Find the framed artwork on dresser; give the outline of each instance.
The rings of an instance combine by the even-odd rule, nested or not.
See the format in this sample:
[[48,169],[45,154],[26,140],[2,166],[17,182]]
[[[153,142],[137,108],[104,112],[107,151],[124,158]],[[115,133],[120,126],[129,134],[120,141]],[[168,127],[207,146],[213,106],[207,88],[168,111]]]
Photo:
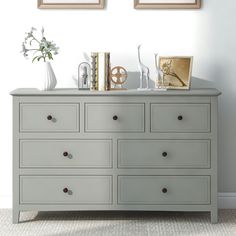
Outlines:
[[103,9],[105,4],[105,0],[38,0],[38,8],[43,9]]
[[174,56],[176,57],[159,57],[159,67],[163,74],[163,85],[161,85],[167,89],[177,89],[186,90],[190,89],[192,69],[193,57],[178,57]]
[[199,9],[201,6],[201,0],[134,0],[134,7],[137,9]]

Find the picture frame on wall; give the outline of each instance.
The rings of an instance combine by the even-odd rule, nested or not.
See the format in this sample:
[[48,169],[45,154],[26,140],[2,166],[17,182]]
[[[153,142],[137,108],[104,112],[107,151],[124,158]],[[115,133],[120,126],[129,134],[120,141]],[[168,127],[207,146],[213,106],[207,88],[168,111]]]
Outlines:
[[174,56],[176,57],[159,57],[159,67],[163,75],[162,82],[163,83],[161,86],[166,89],[172,89],[189,90],[191,85],[192,67],[193,61],[193,57],[180,57]]
[[201,6],[201,0],[134,0],[134,8],[137,9],[199,9]]
[[38,8],[41,9],[103,9],[105,5],[105,0],[38,0]]

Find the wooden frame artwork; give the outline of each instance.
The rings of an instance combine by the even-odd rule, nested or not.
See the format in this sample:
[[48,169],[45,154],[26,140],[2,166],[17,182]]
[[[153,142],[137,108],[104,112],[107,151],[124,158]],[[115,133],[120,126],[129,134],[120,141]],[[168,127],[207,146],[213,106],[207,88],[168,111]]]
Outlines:
[[137,9],[199,9],[201,6],[201,0],[134,0],[134,7]]
[[159,67],[163,74],[163,82],[162,80],[163,86],[167,89],[179,89],[183,90],[186,89],[186,90],[190,89],[191,81],[192,69],[193,57],[159,57]]
[[43,9],[103,9],[105,4],[105,0],[38,0],[38,8]]

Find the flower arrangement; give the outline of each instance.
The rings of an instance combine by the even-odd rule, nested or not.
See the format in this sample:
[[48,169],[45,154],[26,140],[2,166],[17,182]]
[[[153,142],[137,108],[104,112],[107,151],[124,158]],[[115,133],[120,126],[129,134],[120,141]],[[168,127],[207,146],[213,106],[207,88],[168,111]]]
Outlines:
[[37,61],[43,60],[45,62],[48,60],[53,60],[53,55],[57,55],[59,49],[53,41],[48,41],[44,35],[44,28],[42,28],[41,33],[41,39],[37,39],[34,33],[38,30],[37,29],[33,27],[32,27],[30,32],[26,33],[26,36],[23,43],[22,44],[22,49],[21,53],[23,53],[24,57],[28,59],[29,53],[30,52],[34,53],[33,54],[32,62]]

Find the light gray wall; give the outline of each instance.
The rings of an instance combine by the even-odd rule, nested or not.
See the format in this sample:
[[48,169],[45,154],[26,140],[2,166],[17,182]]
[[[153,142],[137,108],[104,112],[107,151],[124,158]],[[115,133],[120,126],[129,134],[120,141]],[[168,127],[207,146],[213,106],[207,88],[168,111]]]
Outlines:
[[212,0],[205,4],[205,8],[209,16],[209,22],[205,23],[209,25],[209,30],[205,37],[204,35],[201,36],[207,38],[206,42],[207,44],[208,50],[203,53],[210,59],[205,67],[209,67],[208,77],[213,83],[213,85],[220,89],[223,93],[219,100],[219,145],[219,188],[221,192],[236,192],[236,134],[236,83],[235,79],[236,71],[236,62],[235,58],[236,48],[236,17],[235,13],[236,5],[236,1],[231,0],[223,1],[217,0]]
[[236,124],[236,111],[235,107],[236,101],[236,63],[235,59],[236,49],[236,0],[203,0],[203,6],[201,10],[174,11],[162,10],[145,10],[139,11],[133,9],[133,0],[107,0],[107,9],[100,11],[87,11],[71,10],[45,11],[36,9],[36,1],[10,0],[12,1],[2,1],[0,11],[0,26],[1,32],[0,43],[1,47],[0,68],[1,81],[0,92],[0,105],[1,109],[0,136],[1,149],[0,164],[0,195],[11,195],[11,99],[7,92],[17,87],[37,87],[41,80],[41,66],[32,64],[24,59],[19,53],[24,34],[31,26],[39,27],[44,26],[49,39],[53,39],[61,48],[60,53],[53,64],[58,80],[58,86],[62,87],[75,86],[73,78],[77,73],[77,66],[83,59],[83,52],[100,51],[110,51],[112,55],[112,65],[122,65],[129,70],[129,85],[133,87],[138,85],[137,70],[136,47],[139,43],[143,43],[143,61],[152,69],[151,77],[155,80],[153,51],[156,51],[163,55],[194,55],[193,76],[196,78],[192,81],[194,87],[215,87],[224,92],[219,101],[220,123],[220,133],[219,188],[220,192],[236,192]]

